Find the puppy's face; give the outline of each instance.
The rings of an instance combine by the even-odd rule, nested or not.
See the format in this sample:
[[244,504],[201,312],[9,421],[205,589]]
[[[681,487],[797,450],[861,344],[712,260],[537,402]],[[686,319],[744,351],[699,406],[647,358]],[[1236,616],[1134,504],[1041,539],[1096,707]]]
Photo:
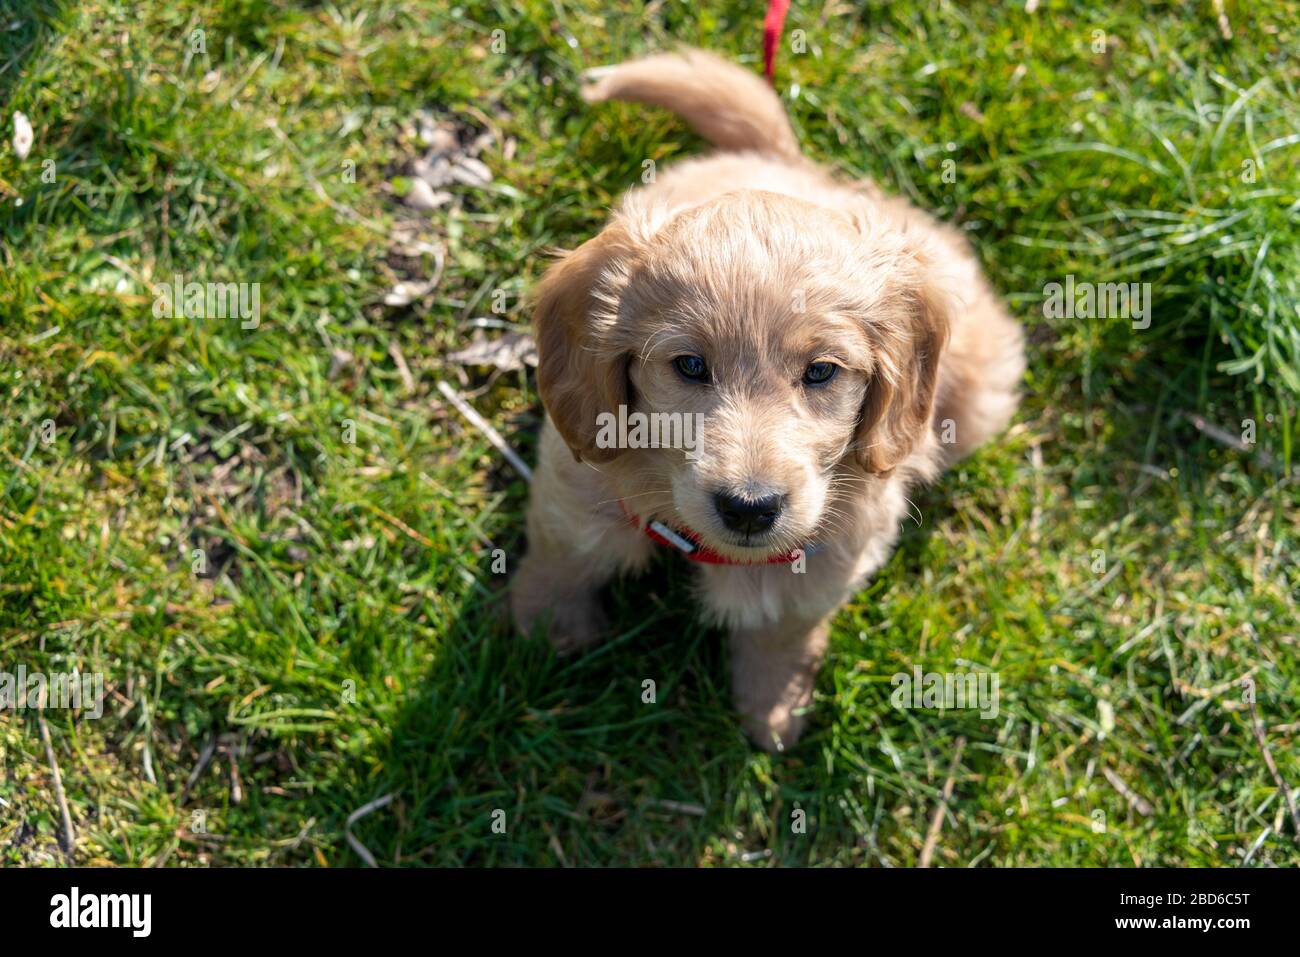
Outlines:
[[[766,192],[740,191],[680,213],[652,232],[615,222],[600,255],[557,288],[554,271],[543,285],[538,312],[541,390],[553,420],[577,455],[597,465],[622,458],[610,471],[626,478],[631,510],[698,533],[712,549],[740,560],[755,560],[803,546],[834,529],[836,494],[854,485],[854,471],[889,472],[928,433],[936,364],[947,326],[933,305],[920,259],[895,230],[878,231],[855,217]],[[593,419],[622,405],[645,422],[682,423],[674,448],[618,449],[592,442]],[[566,322],[563,296],[573,296]],[[557,270],[580,264],[570,257]]]
[[[854,439],[873,363],[869,342],[858,324],[815,295],[812,285],[783,281],[811,279],[807,276],[764,277],[760,270],[723,290],[692,279],[700,260],[669,247],[649,275],[633,275],[623,307],[642,316],[647,337],[628,367],[631,390],[637,410],[686,413],[698,424],[691,449],[646,451],[637,462],[654,476],[653,486],[670,490],[672,515],[654,516],[696,531],[713,549],[740,558],[760,557],[806,545],[826,518],[833,475]],[[663,281],[670,271],[683,281]]]

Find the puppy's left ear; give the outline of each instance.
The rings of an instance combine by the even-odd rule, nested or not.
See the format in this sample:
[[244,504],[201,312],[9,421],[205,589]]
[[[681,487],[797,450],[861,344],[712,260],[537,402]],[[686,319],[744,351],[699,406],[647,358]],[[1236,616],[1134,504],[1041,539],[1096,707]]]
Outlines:
[[941,357],[948,342],[953,299],[932,260],[933,250],[927,247],[911,249],[904,273],[907,290],[904,294],[904,322],[890,324],[896,328],[878,329],[882,360],[869,385],[854,443],[859,464],[866,472],[888,477],[931,433]]
[[549,416],[577,461],[604,462],[615,458],[619,449],[597,447],[600,414],[617,414],[617,406],[628,402],[628,356],[613,341],[615,320],[598,291],[611,269],[633,251],[627,228],[616,222],[577,249],[569,253],[547,271],[535,294],[534,324],[537,332],[538,362],[538,388]]

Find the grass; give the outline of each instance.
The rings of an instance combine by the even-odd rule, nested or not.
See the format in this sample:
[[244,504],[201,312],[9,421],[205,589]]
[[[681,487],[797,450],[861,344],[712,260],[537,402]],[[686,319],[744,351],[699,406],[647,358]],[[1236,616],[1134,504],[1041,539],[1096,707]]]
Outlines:
[[[1240,679],[1252,678],[1265,737],[1290,787],[1300,786],[1296,465],[1300,260],[1297,16],[1288,3],[1225,4],[1233,38],[1223,38],[1210,4],[1048,3],[972,10],[950,3],[794,6],[779,64],[780,89],[810,154],[852,176],[870,176],[963,227],[1032,340],[1025,404],[1010,433],[915,497],[921,515],[886,568],[838,615],[809,735],[778,759],[749,748],[729,708],[724,641],[690,619],[686,569],[666,557],[646,579],[612,589],[612,641],[573,661],[510,634],[492,552],[518,561],[526,485],[433,387],[450,380],[530,459],[541,412],[532,378],[449,364],[475,316],[527,322],[522,298],[545,266],[545,250],[588,238],[649,158],[663,164],[701,147],[672,117],[624,104],[587,109],[575,97],[578,70],[679,41],[725,51],[758,69],[760,4],[461,3],[351,3],[0,0],[0,102],[31,117],[37,140],[25,162],[0,147],[0,669],[101,671],[108,691],[104,717],[46,713],[83,864],[358,865],[345,837],[348,814],[387,794],[392,802],[352,826],[382,865],[915,865],[946,779],[955,778],[936,865],[1297,865],[1300,846],[1255,737]],[[412,155],[408,120],[421,108],[495,137],[482,156],[496,176],[415,225],[446,261],[437,291],[409,310],[382,304],[395,279],[432,274],[435,255],[408,249],[412,221],[385,188]],[[49,765],[32,711],[0,712],[0,864],[47,865],[66,861]],[[1001,715],[891,709],[889,676],[918,664],[931,671],[987,668],[1000,674]],[[262,324],[153,317],[151,283],[179,272],[198,281],[261,282]],[[1044,317],[1044,284],[1065,278],[1152,283],[1152,324]],[[1195,416],[1236,436],[1254,422],[1255,442],[1235,449],[1193,425]],[[642,704],[643,680],[656,681],[657,704]],[[1112,781],[1150,803],[1143,814]]]

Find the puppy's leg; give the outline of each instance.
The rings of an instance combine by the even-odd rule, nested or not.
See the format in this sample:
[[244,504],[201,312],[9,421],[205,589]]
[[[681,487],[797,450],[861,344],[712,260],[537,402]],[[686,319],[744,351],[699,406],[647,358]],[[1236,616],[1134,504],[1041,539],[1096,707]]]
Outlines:
[[768,751],[783,751],[797,743],[806,722],[806,715],[797,713],[811,704],[814,684],[828,641],[828,618],[810,623],[805,619],[787,619],[768,626],[734,628],[730,639],[733,696],[746,730],[758,745]]
[[805,567],[781,564],[753,567],[702,565],[700,595],[708,619],[728,628],[730,635],[732,694],[746,730],[758,745],[772,752],[788,749],[798,741],[808,716],[800,713],[811,706],[815,680],[828,644],[830,620],[847,598],[887,560],[908,504],[896,479],[891,493],[887,489],[869,500],[853,497],[837,499],[837,531],[808,559]]
[[[530,531],[529,549],[512,584],[511,605],[516,628],[529,635],[539,623],[546,627],[548,637],[558,652],[564,653],[574,651],[593,643],[603,635],[608,622],[598,600],[598,590],[612,574],[613,570],[594,565],[562,541],[541,537]],[[530,530],[536,524],[530,520]]]
[[606,619],[599,602],[598,589],[618,573],[635,567],[646,560],[653,543],[629,526],[612,493],[603,486],[600,474],[574,462],[549,420],[544,427],[541,451],[528,509],[528,550],[511,585],[511,607],[516,627],[527,635],[539,624],[546,624],[551,642],[560,653],[577,650],[598,640],[605,631]]

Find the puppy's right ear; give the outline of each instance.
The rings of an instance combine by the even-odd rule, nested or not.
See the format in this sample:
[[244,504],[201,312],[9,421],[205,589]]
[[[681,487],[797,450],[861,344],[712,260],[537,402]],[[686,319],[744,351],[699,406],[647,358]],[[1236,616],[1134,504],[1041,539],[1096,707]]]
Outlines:
[[599,448],[596,441],[602,412],[617,416],[618,406],[628,404],[628,352],[615,341],[618,319],[610,287],[622,272],[617,267],[632,255],[632,245],[626,229],[616,222],[577,249],[569,253],[547,271],[536,292],[534,320],[537,335],[539,392],[550,418],[578,461],[606,462],[620,454],[617,448]]

